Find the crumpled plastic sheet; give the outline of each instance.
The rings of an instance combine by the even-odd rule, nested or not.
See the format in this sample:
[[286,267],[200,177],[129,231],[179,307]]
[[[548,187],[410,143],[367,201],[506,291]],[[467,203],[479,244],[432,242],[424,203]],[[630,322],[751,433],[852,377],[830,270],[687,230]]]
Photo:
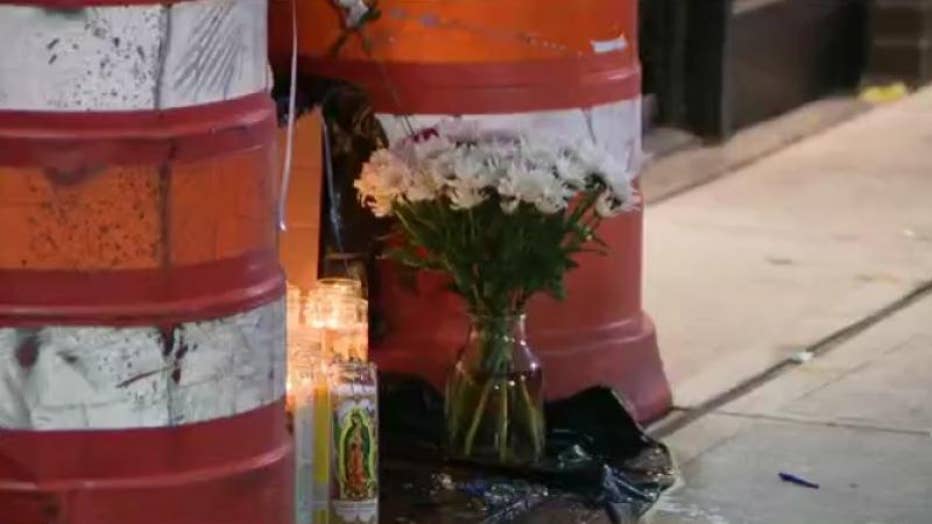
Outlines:
[[523,469],[494,468],[484,465],[447,461],[444,457],[443,401],[440,395],[424,382],[408,376],[384,373],[380,380],[380,402],[382,458],[382,522],[402,524],[416,522],[435,524],[457,523],[554,522],[584,522],[600,513],[614,523],[635,522],[649,510],[661,494],[675,483],[676,475],[670,454],[664,445],[648,437],[629,414],[619,396],[608,388],[591,388],[571,398],[546,405],[548,447],[543,463]]

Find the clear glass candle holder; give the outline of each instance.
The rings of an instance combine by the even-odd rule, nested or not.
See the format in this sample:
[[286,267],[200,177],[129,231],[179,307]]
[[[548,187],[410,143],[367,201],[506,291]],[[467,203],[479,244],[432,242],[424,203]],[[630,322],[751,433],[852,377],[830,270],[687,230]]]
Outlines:
[[315,293],[333,296],[337,296],[341,295],[360,298],[364,298],[362,283],[359,279],[345,278],[327,277],[318,280],[314,288]]
[[348,296],[318,295],[313,300],[310,314],[311,324],[317,331],[320,342],[320,351],[324,357],[337,361],[368,361],[368,302],[360,298]]

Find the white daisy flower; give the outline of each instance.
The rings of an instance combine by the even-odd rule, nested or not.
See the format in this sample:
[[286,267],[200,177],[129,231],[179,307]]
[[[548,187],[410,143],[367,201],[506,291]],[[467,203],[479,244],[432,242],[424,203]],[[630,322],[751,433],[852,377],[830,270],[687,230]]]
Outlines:
[[486,198],[481,190],[465,185],[460,185],[452,188],[448,195],[453,209],[462,210],[467,210],[477,206],[485,201]]

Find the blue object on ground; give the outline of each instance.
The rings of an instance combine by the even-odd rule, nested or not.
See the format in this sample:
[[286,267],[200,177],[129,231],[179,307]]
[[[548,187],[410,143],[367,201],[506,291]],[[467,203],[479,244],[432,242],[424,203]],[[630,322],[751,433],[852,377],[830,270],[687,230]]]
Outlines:
[[780,472],[779,476],[782,481],[794,484],[800,486],[812,489],[818,489],[820,488],[819,484],[814,483],[797,476],[784,472]]

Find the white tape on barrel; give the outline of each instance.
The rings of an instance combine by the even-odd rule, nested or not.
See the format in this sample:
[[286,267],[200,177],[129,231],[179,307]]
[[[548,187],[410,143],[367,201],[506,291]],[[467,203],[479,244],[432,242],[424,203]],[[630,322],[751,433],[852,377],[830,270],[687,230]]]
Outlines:
[[410,135],[405,118],[416,129],[431,127],[441,121],[457,118],[478,122],[480,128],[496,130],[508,130],[522,132],[532,132],[548,138],[558,139],[562,141],[593,140],[603,146],[619,160],[625,162],[631,154],[640,155],[641,147],[641,98],[635,98],[588,108],[504,114],[489,114],[456,116],[448,115],[417,115],[405,117],[388,114],[377,114],[390,142],[394,143]]
[[284,304],[278,301],[250,311],[224,318],[182,324],[168,331],[170,341],[157,328],[47,327],[36,329],[0,328],[0,428],[42,430],[115,429],[174,426],[217,419],[248,412],[280,400],[284,396],[285,356]]
[[103,7],[61,10],[12,5],[0,5],[0,33],[3,37],[3,48],[0,52],[0,110],[67,111],[112,111],[183,107],[227,100],[267,90],[269,82],[267,63],[267,0],[197,0],[164,6],[154,1],[152,5]]

